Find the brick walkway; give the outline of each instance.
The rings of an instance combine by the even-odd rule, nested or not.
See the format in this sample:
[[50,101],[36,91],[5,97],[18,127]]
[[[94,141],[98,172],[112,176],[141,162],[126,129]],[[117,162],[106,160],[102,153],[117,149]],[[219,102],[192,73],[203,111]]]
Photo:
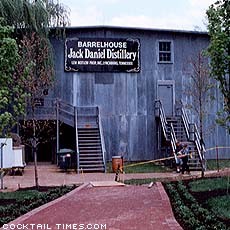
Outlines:
[[[10,229],[10,226],[18,226],[20,229],[23,223],[26,229],[37,229],[42,225],[42,229],[99,229],[118,230],[141,229],[150,230],[154,229],[159,230],[178,230],[182,229],[175,220],[172,212],[168,198],[163,189],[161,183],[157,183],[150,189],[146,186],[93,187],[86,183],[82,186],[69,194],[55,201],[45,205],[21,217],[10,223],[3,229]],[[85,228],[79,228],[83,226]]]
[[[66,195],[37,209],[34,210],[10,223],[12,227],[19,224],[17,229],[47,229],[45,230],[56,229],[96,229],[119,230],[139,229],[150,230],[154,229],[159,230],[178,230],[182,229],[175,219],[172,212],[170,203],[168,198],[161,183],[157,182],[151,189],[146,186],[135,186],[97,187],[90,186],[90,181],[114,181],[115,175],[107,173],[85,174],[68,173],[58,172],[56,166],[44,165],[39,167],[39,184],[45,186],[68,184],[84,183],[83,185]],[[34,185],[33,166],[27,166],[23,176],[6,176],[4,179],[4,185],[10,190],[14,190],[18,187],[29,187]],[[174,173],[148,173],[146,174],[130,174],[124,175],[124,179],[139,178],[166,178],[178,178],[178,174]],[[194,178],[201,173],[193,173]],[[10,230],[10,224],[4,228]],[[22,224],[27,224],[22,228]]]

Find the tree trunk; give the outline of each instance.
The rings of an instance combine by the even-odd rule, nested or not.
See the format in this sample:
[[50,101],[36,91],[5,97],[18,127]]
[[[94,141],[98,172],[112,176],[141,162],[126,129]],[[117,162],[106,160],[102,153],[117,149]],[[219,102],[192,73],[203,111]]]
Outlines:
[[34,166],[35,180],[35,187],[38,189],[39,188],[38,177],[37,162],[37,149],[35,146],[34,151]]
[[[37,161],[37,146],[38,142],[37,144],[36,133],[36,126],[34,118],[33,120],[33,138],[32,143],[33,141],[32,145],[34,158],[34,164],[35,180],[35,186],[38,190],[39,187],[38,178]],[[34,109],[32,110],[34,111]],[[32,113],[34,114],[34,112]],[[34,115],[32,116],[34,117]]]

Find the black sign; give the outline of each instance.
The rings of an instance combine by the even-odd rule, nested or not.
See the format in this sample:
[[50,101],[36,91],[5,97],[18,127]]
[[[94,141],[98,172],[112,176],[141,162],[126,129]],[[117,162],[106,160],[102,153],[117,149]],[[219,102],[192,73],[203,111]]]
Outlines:
[[140,44],[138,39],[134,39],[94,38],[87,38],[81,39],[80,37],[75,39],[67,39],[65,43],[65,71],[70,71],[93,72],[139,72],[140,70],[139,56]]

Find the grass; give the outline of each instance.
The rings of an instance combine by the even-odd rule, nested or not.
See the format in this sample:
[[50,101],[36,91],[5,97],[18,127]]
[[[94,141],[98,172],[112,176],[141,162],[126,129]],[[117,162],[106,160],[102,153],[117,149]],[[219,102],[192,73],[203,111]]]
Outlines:
[[[151,162],[149,163],[148,161],[144,162],[130,162],[126,161],[128,162],[124,162],[124,169],[125,173],[147,173],[166,172],[172,172],[172,169],[166,166],[165,167],[163,163],[155,162]],[[216,160],[207,160],[207,170],[216,170],[218,169],[217,162]],[[229,168],[230,166],[230,160],[219,160],[219,169]],[[112,172],[112,162],[108,162],[107,165],[107,172],[111,173]]]
[[202,192],[219,189],[225,189],[230,188],[229,179],[228,177],[220,177],[222,178],[208,179],[203,179],[194,181],[189,183],[189,184],[191,191],[196,192]]
[[[27,190],[25,191],[21,190],[23,191],[18,190],[20,191],[10,192],[4,192],[0,193],[0,199],[3,199],[16,200],[16,202],[23,200],[23,199],[32,197],[36,196],[41,193],[42,192],[40,192],[36,190]],[[1,203],[0,205],[1,207]]]
[[125,182],[125,184],[134,185],[138,185],[151,184],[149,183],[154,182],[157,180],[153,178],[146,178],[144,179],[135,179],[125,180],[124,184]]
[[[173,171],[167,167],[166,167],[162,164],[157,163],[139,162],[125,162],[124,165],[124,169],[125,173],[151,173],[162,172],[166,172]],[[107,164],[107,170],[108,172],[112,172],[112,163],[110,162],[108,163]]]
[[219,164],[219,169],[229,168],[230,166],[230,160],[220,160],[217,162],[217,161],[212,159],[213,160],[207,160],[207,170],[217,170],[218,168],[218,167],[217,163]]
[[[173,182],[169,182],[164,184],[167,192],[170,198],[174,213],[177,220],[181,225],[185,229],[191,230],[195,229],[204,230],[208,229],[225,230],[229,229],[230,213],[230,197],[227,191],[226,186],[226,182],[229,183],[226,176],[222,178],[218,178],[198,179],[194,181],[187,183],[180,181]],[[224,192],[226,188],[226,193]]]
[[220,196],[213,198],[208,199],[208,201],[206,203],[211,210],[213,212],[217,215],[223,217],[227,219],[230,219],[230,195],[225,195],[227,196]]

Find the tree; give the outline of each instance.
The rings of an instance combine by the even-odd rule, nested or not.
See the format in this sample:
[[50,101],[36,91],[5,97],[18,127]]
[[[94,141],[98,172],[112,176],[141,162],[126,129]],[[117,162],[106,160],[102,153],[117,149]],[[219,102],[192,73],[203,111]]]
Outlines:
[[52,66],[52,60],[50,57],[50,46],[48,40],[43,37],[40,37],[37,33],[33,33],[29,36],[24,36],[21,43],[22,47],[20,51],[22,57],[20,61],[18,66],[24,69],[28,69],[27,74],[27,78],[24,84],[25,90],[28,96],[27,99],[27,107],[32,109],[29,110],[30,114],[30,118],[32,122],[23,123],[28,125],[28,129],[32,127],[31,137],[28,137],[28,141],[30,141],[34,157],[35,173],[35,183],[36,187],[39,187],[38,179],[37,164],[37,150],[38,146],[41,142],[41,136],[37,134],[42,132],[42,130],[46,128],[37,124],[38,122],[35,115],[35,109],[38,102],[43,99],[48,90],[52,86],[53,82],[53,78],[54,72]]
[[208,32],[210,36],[210,44],[208,48],[208,54],[211,59],[211,75],[219,82],[219,86],[224,98],[224,103],[223,110],[219,112],[219,116],[218,123],[226,127],[230,132],[230,75],[229,77],[230,71],[230,5],[229,0],[220,0],[210,6],[206,13],[208,20]]
[[4,17],[6,24],[14,27],[17,34],[20,33],[25,34],[23,33],[35,32],[48,36],[49,28],[54,26],[55,27],[64,27],[70,24],[68,16],[69,16],[69,9],[65,6],[57,2],[59,1],[47,0],[0,0],[0,17]]
[[[18,47],[15,39],[12,38],[12,33],[13,29],[7,26],[4,26],[2,20],[0,20],[0,86],[1,84],[0,91],[0,136],[7,136],[9,132],[15,124],[20,116],[24,113],[25,109],[25,100],[26,94],[24,90],[24,85],[18,84],[18,77],[15,73],[15,69],[18,61],[19,60]],[[21,79],[26,76],[22,74]]]
[[210,71],[209,69],[207,57],[205,57],[205,56],[202,51],[189,61],[190,66],[192,71],[190,77],[189,85],[187,85],[185,93],[189,96],[191,97],[191,104],[188,104],[187,107],[193,110],[197,116],[198,118],[198,124],[199,128],[200,136],[203,141],[204,138],[204,132],[203,127],[205,116],[207,115],[208,111],[207,106],[213,98],[212,93],[211,95],[211,90],[214,86],[214,82],[210,80]]
[[54,74],[52,59],[52,50],[50,49],[49,34],[50,26],[64,26],[68,24],[68,10],[62,5],[60,5],[52,0],[0,0],[0,17],[4,18],[6,23],[14,28],[15,36],[20,46],[21,60],[17,66],[17,73],[26,73],[27,77],[26,80],[18,81],[23,85],[28,96],[27,102],[31,106],[33,130],[31,140],[32,147],[34,154],[35,176],[35,186],[39,188],[37,166],[37,147],[39,143],[38,139],[36,136],[38,132],[36,131],[37,127],[35,113],[36,100],[44,96],[43,92],[51,87],[53,80],[53,72]]

